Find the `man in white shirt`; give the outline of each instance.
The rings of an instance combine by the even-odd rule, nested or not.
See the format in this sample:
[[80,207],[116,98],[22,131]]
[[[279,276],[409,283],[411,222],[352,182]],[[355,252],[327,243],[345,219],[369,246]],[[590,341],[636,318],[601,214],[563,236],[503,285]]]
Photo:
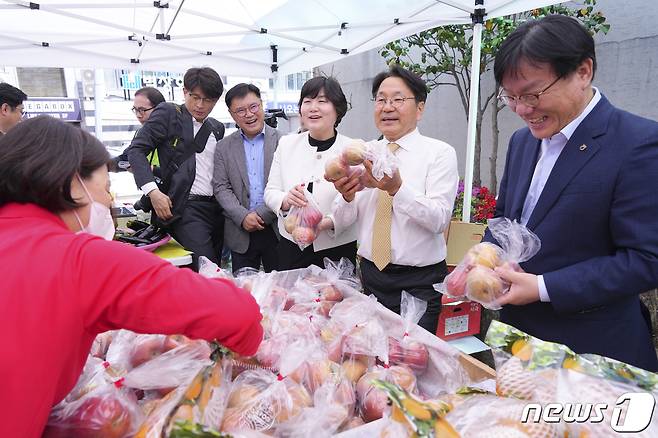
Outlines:
[[389,71],[382,72],[373,80],[374,121],[384,138],[378,142],[392,150],[398,161],[398,169],[392,177],[386,176],[379,182],[372,177],[370,162],[366,162],[366,188],[362,189],[358,175],[343,178],[333,183],[340,194],[335,200],[333,210],[336,227],[345,227],[355,221],[359,223],[358,241],[362,282],[366,293],[373,293],[382,304],[395,312],[400,313],[401,291],[406,291],[428,303],[427,310],[418,324],[435,334],[441,306],[441,296],[433,288],[433,284],[441,282],[447,273],[446,260],[446,243],[442,234],[449,225],[458,184],[457,158],[454,149],[447,143],[421,135],[416,127],[423,114],[427,93],[425,81],[400,66],[392,66]]
[[[199,256],[204,256],[219,265],[223,244],[223,230],[224,220],[220,206],[213,194],[212,178],[216,144],[224,136],[224,126],[215,119],[208,117],[223,91],[223,85],[219,76],[212,68],[189,68],[184,77],[184,106],[164,102],[158,105],[132,141],[128,156],[137,184],[148,198],[142,198],[152,205],[154,223],[165,227],[179,243],[192,252],[195,266]],[[146,157],[155,149],[158,153],[162,177],[159,181],[155,178]]]
[[[658,361],[651,341],[650,316],[639,300],[639,294],[658,286],[658,196],[654,187],[658,177],[658,124],[615,108],[592,84],[596,66],[595,46],[592,37],[579,22],[566,16],[556,15],[524,23],[503,42],[495,60],[494,74],[501,87],[500,99],[526,123],[527,127],[515,132],[510,140],[504,174],[500,187],[495,216],[519,220],[541,239],[541,249],[533,258],[520,265],[524,272],[498,269],[500,275],[513,286],[501,299],[501,320],[541,339],[565,344],[577,353],[596,353],[653,371],[658,371]],[[484,240],[495,241],[488,232]]]

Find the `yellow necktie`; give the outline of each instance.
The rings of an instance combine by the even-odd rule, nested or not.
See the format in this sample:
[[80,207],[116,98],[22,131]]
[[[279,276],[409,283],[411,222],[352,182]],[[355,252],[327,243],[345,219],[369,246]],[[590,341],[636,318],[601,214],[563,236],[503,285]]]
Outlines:
[[[392,216],[393,198],[385,191],[379,190],[375,217],[373,225],[372,248],[372,261],[381,272],[391,261],[392,254],[391,247],[391,230]],[[388,148],[393,154],[400,147],[397,143],[389,143]]]

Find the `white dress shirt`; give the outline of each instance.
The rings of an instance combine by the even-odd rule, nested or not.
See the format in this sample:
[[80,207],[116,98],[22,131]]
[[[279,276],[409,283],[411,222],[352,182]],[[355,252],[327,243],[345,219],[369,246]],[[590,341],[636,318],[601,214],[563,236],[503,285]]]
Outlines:
[[[446,244],[443,234],[450,222],[458,185],[457,160],[455,150],[445,142],[423,136],[416,129],[395,142],[400,145],[395,154],[398,158],[402,185],[393,198],[393,206],[391,230],[391,246],[392,252],[391,263],[401,265],[422,267],[438,263],[446,258]],[[379,189],[366,188],[356,194],[355,199],[348,204],[340,194],[335,198],[333,207],[334,223],[337,229],[347,226],[355,222],[359,224],[358,255],[372,261],[372,237]],[[385,145],[390,141],[383,139],[378,142]]]
[[[214,154],[218,140],[211,131],[204,149],[201,153],[195,153],[195,160],[196,164],[195,179],[190,190],[190,194],[206,196],[213,196],[212,180],[214,161]],[[147,194],[151,191],[158,188],[154,181],[145,184],[141,188],[143,193]],[[195,137],[204,122],[199,122],[192,117],[193,125],[193,132]]]
[[[521,218],[521,224],[526,225],[536,205],[554,166],[564,148],[571,137],[580,124],[600,100],[602,96],[597,89],[593,87],[594,94],[592,99],[579,116],[569,123],[558,133],[549,138],[542,139],[539,157],[535,168],[530,186],[524,202]],[[543,302],[550,302],[550,298],[542,274],[537,277],[540,299]]]
[[267,184],[265,189],[264,196],[265,203],[273,212],[279,216],[278,227],[281,236],[293,242],[292,236],[285,230],[283,217],[288,214],[280,209],[286,195],[293,187],[302,183],[313,182],[313,191],[312,195],[323,215],[330,217],[334,222],[334,231],[321,231],[312,245],[315,252],[349,243],[357,240],[356,224],[351,223],[344,226],[338,225],[332,215],[332,203],[338,193],[333,184],[324,179],[325,163],[338,155],[353,140],[340,134],[337,135],[335,143],[326,151],[318,152],[316,148],[309,144],[309,133],[292,134],[281,137],[274,155]]

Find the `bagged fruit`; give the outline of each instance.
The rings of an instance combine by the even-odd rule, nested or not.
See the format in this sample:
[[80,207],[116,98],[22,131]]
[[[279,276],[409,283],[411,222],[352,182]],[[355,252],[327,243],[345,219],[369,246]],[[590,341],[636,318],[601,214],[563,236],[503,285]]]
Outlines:
[[93,390],[82,397],[70,403],[64,401],[54,407],[49,417],[46,429],[43,434],[44,438],[84,437],[127,438],[134,437],[138,427],[142,421],[143,417],[134,394],[120,385],[107,384]]
[[464,258],[452,272],[448,274],[442,283],[434,285],[436,290],[453,298],[466,299],[480,303],[488,309],[497,310],[501,308],[498,299],[509,290],[510,285],[502,280],[495,270],[498,267],[507,267],[517,271],[521,271],[519,264],[530,259],[539,251],[541,244],[539,238],[524,226],[514,221],[502,217],[489,220],[488,228],[500,246],[487,242],[480,243],[469,249]]
[[162,436],[170,436],[173,430],[182,429],[184,425],[197,424],[215,431],[219,431],[228,399],[231,374],[231,361],[223,359],[216,363],[203,367],[186,383],[178,387],[159,400],[155,402],[146,419],[133,437],[138,438],[158,438]]
[[356,391],[358,403],[358,410],[360,415],[365,422],[370,422],[382,418],[385,411],[389,409],[387,393],[379,387],[374,384],[375,380],[381,380],[393,383],[410,393],[415,393],[417,389],[417,381],[412,371],[408,367],[394,365],[389,367],[381,366],[377,366],[373,367],[360,378],[356,386]]
[[288,378],[284,378],[264,370],[249,370],[240,374],[233,383],[222,425],[222,431],[229,432],[238,432],[242,430],[250,430],[262,432],[273,430],[279,425],[300,415],[303,408],[312,406],[312,399],[303,386]]
[[323,219],[323,215],[313,197],[311,193],[304,189],[304,193],[307,200],[307,205],[303,207],[299,207],[293,206],[284,220],[284,229],[291,235],[292,239],[299,247],[302,250],[311,245],[319,233],[318,226]]
[[388,341],[388,352],[389,362],[392,364],[406,365],[410,368],[418,375],[422,374],[426,369],[429,361],[429,352],[427,346],[418,340],[414,340],[410,334],[413,326],[415,326],[424,314],[427,308],[427,302],[413,296],[405,291],[402,291],[400,313],[403,324],[403,332],[399,334],[395,337],[389,336]]

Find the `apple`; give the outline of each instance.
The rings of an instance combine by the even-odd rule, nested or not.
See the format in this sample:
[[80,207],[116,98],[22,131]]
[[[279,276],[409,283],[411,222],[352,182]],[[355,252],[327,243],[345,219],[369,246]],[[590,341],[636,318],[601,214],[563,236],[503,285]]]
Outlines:
[[311,394],[315,393],[316,389],[323,385],[330,378],[339,375],[340,366],[335,362],[328,359],[321,359],[319,360],[313,360],[308,362],[308,372],[305,381],[305,385]]
[[262,341],[257,351],[255,356],[260,364],[266,367],[274,367],[279,361],[281,348],[282,346],[280,340],[278,343],[274,338],[270,338]]
[[474,264],[484,266],[493,269],[501,264],[500,255],[500,248],[493,244],[487,242],[483,242],[472,247],[467,253],[467,255]]
[[299,226],[293,230],[292,236],[294,241],[299,244],[304,245],[310,245],[315,239],[317,237],[315,231],[311,228]]
[[290,234],[292,234],[295,228],[297,227],[298,219],[297,215],[289,213],[286,217],[284,221],[284,230]]
[[165,350],[164,342],[165,338],[164,336],[156,335],[147,335],[137,339],[135,344],[134,344],[130,354],[130,365],[134,368],[162,354]]
[[470,300],[479,302],[484,305],[490,304],[495,300],[502,295],[504,288],[504,284],[498,275],[491,269],[477,264],[468,274],[466,280],[466,295]]
[[177,335],[169,335],[165,338],[163,347],[165,352],[173,349],[179,346],[191,343],[191,339],[184,335],[179,334]]
[[[119,400],[119,396],[111,393],[104,393],[98,395],[85,398],[79,406],[74,411],[70,419],[72,428],[71,435],[77,438],[125,438],[132,436],[133,422],[135,420],[133,411],[127,406]],[[137,409],[136,403],[134,408]]]
[[343,294],[333,285],[326,285],[319,290],[321,300],[332,301],[336,302],[343,300]]
[[401,342],[394,338],[389,337],[388,343],[389,347],[389,360],[391,364],[400,365],[405,365],[417,374],[422,374],[427,368],[429,360],[429,352],[426,345],[416,341],[405,339]]
[[355,166],[363,163],[366,155],[367,148],[364,142],[360,140],[353,140],[343,151],[341,157],[345,163],[351,166]]
[[461,265],[456,268],[451,273],[447,275],[444,282],[445,284],[446,290],[451,296],[456,298],[465,296],[466,290],[466,279],[467,275],[471,268],[469,265]]
[[365,373],[367,368],[365,364],[361,361],[353,359],[346,359],[342,364],[343,371],[345,376],[352,384],[356,384],[359,380]]
[[302,225],[311,228],[316,228],[318,224],[322,221],[323,215],[320,211],[313,207],[308,207],[304,208],[301,212],[301,216],[300,225]]
[[333,182],[348,175],[349,170],[349,166],[342,160],[338,156],[326,162],[325,167],[325,179],[328,181]]

